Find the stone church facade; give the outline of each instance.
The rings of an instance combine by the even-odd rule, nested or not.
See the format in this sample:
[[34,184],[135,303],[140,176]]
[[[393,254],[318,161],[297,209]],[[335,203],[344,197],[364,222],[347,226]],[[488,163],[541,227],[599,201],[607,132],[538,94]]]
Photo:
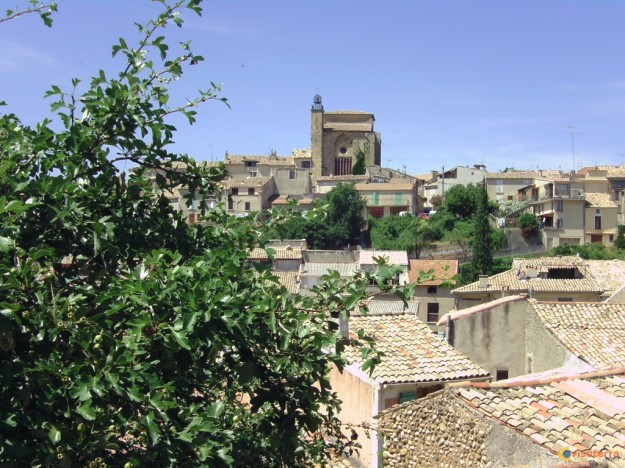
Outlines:
[[311,125],[312,173],[313,177],[351,175],[359,154],[364,156],[364,166],[381,165],[381,136],[373,130],[375,118],[373,114],[359,111],[344,111],[324,112],[321,96],[315,94],[311,111]]

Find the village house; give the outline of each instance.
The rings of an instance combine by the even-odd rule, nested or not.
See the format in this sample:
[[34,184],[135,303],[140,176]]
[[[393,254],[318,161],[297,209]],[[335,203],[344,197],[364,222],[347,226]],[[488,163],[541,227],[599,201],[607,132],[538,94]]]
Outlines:
[[307,294],[309,290],[318,285],[321,281],[321,277],[328,274],[332,271],[336,271],[342,277],[348,278],[352,277],[359,271],[358,252],[354,251],[335,250],[307,250],[303,252],[303,262],[299,271],[301,294]]
[[488,302],[506,296],[524,294],[542,301],[558,301],[603,302],[625,283],[625,262],[621,260],[586,260],[576,256],[547,257],[528,259],[514,259],[510,270],[488,277],[482,277],[476,282],[451,290],[458,310]]
[[434,331],[441,335],[445,333],[445,328],[437,325],[440,317],[454,309],[454,298],[451,292],[456,283],[456,277],[459,264],[458,260],[434,260],[410,259],[409,282],[415,285],[414,300],[418,301],[420,305],[418,318],[427,324]]
[[477,164],[472,167],[464,166],[457,166],[440,172],[434,171],[426,177],[423,177],[421,193],[425,200],[424,205],[424,210],[428,212],[434,208],[431,203],[432,197],[437,196],[444,197],[447,192],[453,187],[457,185],[461,185],[465,186],[470,184],[477,185],[482,184],[486,173],[484,165]]
[[534,184],[536,180],[540,180],[552,178],[559,178],[563,177],[562,171],[546,170],[542,170],[532,171],[524,170],[506,169],[505,171],[494,173],[486,173],[485,177],[487,193],[490,200],[499,202],[508,201],[518,201],[518,191]]
[[355,185],[355,189],[359,192],[366,202],[366,213],[362,214],[366,217],[369,215],[375,218],[379,218],[403,213],[416,215],[418,211],[417,182],[413,179],[393,179],[393,181],[385,183],[359,183]]
[[625,367],[625,303],[597,302],[548,302],[528,299],[524,296],[508,296],[485,304],[449,313],[439,321],[439,325],[447,327],[447,342],[487,370],[498,380],[505,379],[534,372],[540,372],[562,367],[581,370],[602,369],[613,367]]
[[625,466],[625,368],[583,373],[572,371],[554,371],[491,383],[479,382],[464,382],[450,385],[443,390],[414,401],[388,409],[378,416],[377,430],[383,437],[383,462],[385,467],[430,466],[511,466],[542,467],[565,466]]
[[[385,354],[370,375],[363,367],[365,362],[359,350],[353,346],[346,349],[347,357],[351,364],[341,372],[337,369],[331,370],[331,386],[343,403],[339,418],[346,427],[353,428],[358,435],[358,440],[362,447],[358,458],[364,467],[380,467],[381,443],[375,431],[370,431],[373,419],[379,412],[394,405],[427,395],[442,388],[444,383],[469,379],[488,379],[488,373],[442,340],[412,314],[400,314],[392,313],[388,315],[366,314],[351,317],[342,331],[355,339],[360,329],[374,338],[377,350]],[[388,306],[382,301],[373,301],[369,306],[369,311]],[[400,305],[390,305],[397,311]]]

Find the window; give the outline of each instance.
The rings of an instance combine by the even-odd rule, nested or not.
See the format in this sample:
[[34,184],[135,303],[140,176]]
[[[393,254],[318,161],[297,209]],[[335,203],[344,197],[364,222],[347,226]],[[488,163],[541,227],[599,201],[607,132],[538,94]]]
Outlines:
[[251,203],[249,202],[245,202],[245,211],[250,211],[251,209]]
[[232,188],[231,190],[231,194],[233,195],[237,195],[239,194],[238,189],[239,188]]
[[562,298],[558,298],[557,301],[560,302],[573,302],[573,299],[569,297],[564,297]]
[[564,227],[564,220],[560,218],[558,220],[557,218],[556,227],[559,229],[563,229]]
[[292,179],[296,179],[296,171],[294,170],[289,170],[289,179],[294,180]]
[[496,379],[497,381],[501,380],[505,380],[509,378],[509,373],[508,369],[497,369],[496,372]]
[[430,294],[436,294],[437,292],[437,287],[435,286],[428,286],[427,293]]
[[407,392],[401,392],[399,395],[399,403],[403,403],[414,400],[417,398],[417,392],[415,391],[409,391]]
[[395,204],[398,205],[404,204],[403,203],[403,198],[402,193],[397,192],[399,193],[395,193]]
[[555,185],[555,192],[556,196],[569,195],[569,192],[570,188],[569,184],[561,183],[559,183]]
[[245,164],[246,167],[250,167],[253,168],[257,167],[257,161],[246,161]]
[[614,242],[614,235],[610,234],[609,237],[609,242]]
[[439,316],[439,304],[437,303],[428,303],[427,306],[427,322],[429,323],[433,323],[438,322]]
[[232,199],[229,199],[228,202],[228,208],[229,210],[233,210],[234,208],[234,203]]
[[190,213],[188,216],[188,223],[191,224],[195,224],[196,222],[196,217],[195,213]]
[[496,193],[499,194],[503,194],[504,192],[504,181],[502,180],[496,180]]
[[349,158],[340,157],[335,160],[335,175],[339,176],[342,175],[351,175],[352,169],[352,160],[353,159]]
[[602,229],[601,215],[596,215],[594,225],[595,229],[600,230]]
[[252,177],[256,177],[258,176],[258,172],[255,170],[250,170],[249,172],[249,176]]
[[248,188],[248,195],[255,195],[255,189],[253,188]]
[[379,192],[373,192],[372,197],[372,201],[373,205],[378,205],[379,203]]
[[311,167],[311,161],[305,160],[307,161],[302,161],[301,166],[302,168],[306,169],[310,169]]
[[561,200],[557,200],[556,203],[556,211],[561,212],[563,211],[563,201]]

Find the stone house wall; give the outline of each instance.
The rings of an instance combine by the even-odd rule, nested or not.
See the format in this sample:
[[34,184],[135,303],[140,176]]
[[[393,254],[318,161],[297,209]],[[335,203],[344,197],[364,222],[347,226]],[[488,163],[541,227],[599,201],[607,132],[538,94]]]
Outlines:
[[587,368],[587,364],[577,357],[571,354],[561,342],[556,339],[553,335],[537,317],[531,306],[528,305],[525,321],[525,329],[526,373],[530,373],[541,372],[565,366],[569,367],[582,369]]
[[424,398],[395,407],[382,413],[378,420],[378,431],[383,437],[383,466],[387,468],[457,466],[477,467],[488,466],[494,467],[503,466],[542,467],[552,466],[558,463],[559,458],[547,450],[535,444],[527,437],[485,416],[454,395],[448,388]]
[[475,362],[490,373],[494,379],[497,375],[497,371],[508,371],[508,377],[523,375],[525,371],[524,346],[525,348],[524,332],[526,308],[526,301],[516,301],[499,305],[487,310],[452,321],[448,340],[452,346]]

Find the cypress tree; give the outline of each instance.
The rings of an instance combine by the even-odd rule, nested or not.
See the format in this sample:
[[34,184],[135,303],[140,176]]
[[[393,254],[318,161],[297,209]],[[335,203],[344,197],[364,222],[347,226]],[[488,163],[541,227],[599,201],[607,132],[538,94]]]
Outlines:
[[489,222],[488,215],[488,196],[484,182],[481,188],[481,192],[478,201],[478,208],[474,219],[475,223],[475,229],[473,251],[472,261],[471,262],[474,275],[489,274],[492,268],[493,260],[492,238],[491,233],[492,229]]

